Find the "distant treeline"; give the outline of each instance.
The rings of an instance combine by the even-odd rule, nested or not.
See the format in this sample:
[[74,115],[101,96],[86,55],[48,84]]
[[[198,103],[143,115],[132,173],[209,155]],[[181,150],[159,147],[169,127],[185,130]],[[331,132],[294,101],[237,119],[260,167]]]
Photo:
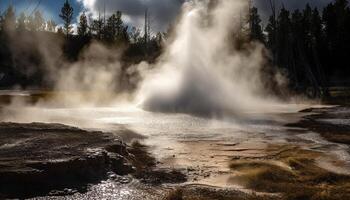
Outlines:
[[[14,87],[27,88],[45,88],[49,89],[53,86],[54,74],[48,72],[54,71],[48,68],[55,67],[59,69],[63,63],[73,63],[79,60],[79,57],[86,47],[95,41],[101,43],[107,48],[116,53],[123,52],[120,59],[125,76],[129,76],[126,72],[128,67],[136,63],[143,61],[153,62],[161,53],[163,41],[167,33],[153,33],[151,29],[150,21],[146,10],[145,20],[146,24],[143,31],[135,27],[129,27],[122,21],[122,12],[118,11],[107,17],[101,15],[97,18],[93,18],[82,12],[75,34],[73,24],[73,8],[67,0],[61,8],[60,17],[64,23],[62,27],[58,26],[53,20],[46,20],[43,16],[41,11],[37,10],[28,16],[23,13],[16,17],[14,5],[10,5],[0,17],[0,88],[6,89]],[[131,77],[122,77],[123,80],[127,80]],[[125,84],[128,90],[128,84]],[[107,55],[105,59],[109,59]]]
[[[146,10],[145,15],[145,25],[142,31],[134,27],[130,28],[122,21],[122,12],[118,11],[113,15],[106,17],[100,14],[98,18],[93,18],[85,13],[81,14],[76,33],[73,34],[72,18],[74,11],[68,0],[62,6],[60,16],[64,22],[63,27],[58,27],[53,20],[46,21],[39,10],[28,16],[22,13],[18,16],[15,15],[15,8],[10,5],[1,16],[0,25],[0,88],[7,88],[17,85],[24,87],[50,87],[50,78],[45,77],[47,61],[43,61],[41,50],[46,49],[48,55],[62,54],[59,60],[64,60],[68,62],[74,62],[78,60],[81,53],[85,48],[94,41],[98,41],[113,49],[123,49],[121,60],[125,71],[133,64],[143,61],[154,62],[162,51],[162,43],[170,33],[152,33],[149,17]],[[348,78],[350,74],[349,58],[350,54],[350,8],[347,0],[336,0],[321,10],[317,8],[311,8],[308,3],[303,10],[290,11],[281,6],[276,6],[274,0],[265,1],[270,4],[272,14],[269,19],[267,25],[263,26],[257,8],[249,6],[249,15],[241,19],[242,24],[240,34],[244,36],[242,41],[250,43],[256,41],[263,43],[269,51],[269,65],[280,69],[289,79],[289,87],[295,91],[320,96],[328,94],[327,88],[331,86],[341,86],[350,84]]]
[[347,0],[336,0],[328,5],[320,11],[317,7],[311,8],[308,3],[303,10],[290,11],[282,6],[278,11],[273,0],[269,1],[272,13],[264,30],[261,25],[261,20],[256,8],[250,8],[250,39],[263,42],[271,52],[271,63],[281,68],[285,71],[289,78],[291,88],[297,91],[304,92],[311,92],[312,95],[327,95],[327,88],[331,86],[337,86],[350,85],[350,63],[349,59],[350,53],[350,8]]

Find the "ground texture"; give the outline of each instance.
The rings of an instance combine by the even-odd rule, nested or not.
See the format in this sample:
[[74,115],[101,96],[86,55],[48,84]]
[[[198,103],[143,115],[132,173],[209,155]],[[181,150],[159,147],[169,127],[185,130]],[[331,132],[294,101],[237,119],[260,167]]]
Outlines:
[[111,172],[121,175],[127,174],[133,171],[130,161],[130,157],[126,145],[111,134],[107,134],[100,132],[91,132],[59,124],[50,124],[34,123],[30,124],[0,123],[0,197],[27,197],[39,195],[44,195],[53,190],[66,190],[64,191],[82,190],[87,183],[95,182],[101,180]]

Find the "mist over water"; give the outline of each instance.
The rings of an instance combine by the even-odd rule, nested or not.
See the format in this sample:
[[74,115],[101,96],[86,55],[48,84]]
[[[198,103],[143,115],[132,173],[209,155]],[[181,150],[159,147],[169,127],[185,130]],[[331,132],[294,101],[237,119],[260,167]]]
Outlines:
[[158,63],[151,67],[155,69],[144,73],[144,80],[140,87],[137,98],[145,110],[158,112],[185,113],[215,117],[225,115],[239,115],[240,112],[268,110],[270,106],[277,103],[267,92],[262,84],[261,68],[265,62],[262,45],[254,44],[249,51],[241,52],[231,48],[233,43],[230,39],[233,33],[239,32],[241,28],[240,18],[247,9],[247,1],[217,1],[214,5],[212,1],[192,1],[184,4],[182,16],[176,28],[175,37]]
[[[120,186],[131,199],[139,198],[133,192],[134,185],[141,184],[156,191],[163,188],[167,192],[180,185],[180,191],[188,186],[214,186],[213,190],[224,188],[224,193],[228,193],[230,189],[234,189],[234,194],[244,188],[244,194],[252,193],[255,197],[255,190],[248,190],[248,181],[240,178],[251,173],[255,177],[263,177],[266,168],[276,169],[281,176],[281,183],[289,183],[283,177],[298,174],[292,178],[297,180],[302,172],[292,167],[292,162],[306,161],[312,164],[310,169],[303,166],[307,172],[320,168],[337,173],[349,174],[350,158],[348,146],[328,141],[317,133],[317,128],[290,125],[313,119],[306,113],[297,111],[312,107],[303,99],[296,99],[298,104],[292,104],[292,100],[281,101],[266,84],[283,89],[287,81],[282,74],[276,71],[268,75],[265,71],[267,66],[267,51],[261,43],[248,41],[246,29],[249,25],[242,22],[248,11],[248,0],[188,0],[183,6],[173,34],[155,63],[142,62],[138,64],[125,63],[123,59],[123,49],[106,45],[94,40],[85,47],[74,62],[63,59],[61,41],[53,44],[54,48],[48,49],[47,43],[54,41],[56,37],[41,38],[38,33],[37,54],[41,54],[43,72],[52,86],[44,90],[17,90],[1,91],[0,97],[5,97],[4,106],[0,105],[0,122],[21,123],[9,125],[22,131],[23,123],[47,123],[48,127],[58,127],[62,124],[88,130],[101,131],[129,144],[128,149],[133,149],[133,141],[140,141],[142,146],[141,150],[155,158],[155,170],[178,170],[188,177],[187,182],[155,185],[139,180],[126,184],[119,176],[88,187],[88,193],[81,194],[83,198],[95,192],[93,187],[97,187],[96,198],[111,196],[121,193]],[[19,46],[15,41],[13,50],[20,58],[22,49],[29,48],[36,43],[27,38],[28,42]],[[350,112],[348,108],[338,110],[330,115],[346,116]],[[14,140],[13,144],[5,144],[0,148],[6,148],[12,145],[25,146],[26,140],[18,142]],[[152,179],[153,169],[145,168],[145,179]],[[241,171],[230,166],[236,162],[244,164]],[[38,131],[38,135],[34,140],[40,142],[42,131]],[[346,124],[342,119],[324,119],[336,123],[340,120]],[[306,172],[307,185],[313,182]],[[140,41],[142,50],[148,43]],[[241,41],[243,47],[237,47],[237,41]],[[278,196],[268,193],[277,198],[284,194],[277,192]],[[322,184],[320,188],[334,187]],[[175,176],[169,174],[170,180]],[[134,156],[130,150],[130,158]],[[27,62],[24,56],[22,62]]]
[[[210,0],[200,1],[195,0],[184,3],[183,7],[172,37],[166,46],[164,52],[155,64],[151,64],[144,62],[129,67],[127,73],[141,74],[141,80],[135,80],[138,90],[122,91],[123,74],[123,65],[121,60],[122,50],[108,47],[95,41],[85,48],[79,56],[79,60],[73,63],[62,60],[61,42],[53,43],[55,48],[47,49],[45,44],[56,39],[55,37],[38,40],[38,52],[44,61],[45,75],[53,85],[53,93],[33,105],[13,97],[12,105],[2,111],[6,114],[8,109],[23,107],[50,108],[99,107],[110,106],[121,107],[125,105],[142,108],[147,111],[165,113],[182,113],[216,118],[231,116],[237,119],[247,112],[263,113],[283,104],[274,97],[265,87],[264,82],[267,78],[261,73],[266,64],[266,58],[264,46],[256,42],[250,43],[242,50],[233,47],[237,38],[242,30],[243,22],[242,16],[246,16],[248,9],[247,1],[243,0],[227,1],[218,1]],[[280,83],[285,80],[281,77],[266,81]],[[13,120],[24,112],[19,111],[18,115],[14,115]],[[14,48],[14,52],[19,50],[24,48]],[[32,45],[26,45],[28,49]],[[16,43],[12,44],[17,47]]]

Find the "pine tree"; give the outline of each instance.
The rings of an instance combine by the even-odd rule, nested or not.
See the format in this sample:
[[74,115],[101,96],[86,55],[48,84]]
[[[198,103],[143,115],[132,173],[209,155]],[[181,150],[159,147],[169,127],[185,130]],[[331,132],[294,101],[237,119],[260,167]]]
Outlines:
[[299,9],[296,9],[292,14],[291,21],[291,25],[292,33],[294,40],[292,41],[297,42],[297,40],[303,37],[302,34],[302,22],[303,18],[302,14]]
[[324,95],[328,96],[328,91],[325,86],[328,86],[328,81],[325,74],[326,72],[326,62],[324,59],[328,53],[324,50],[326,49],[324,31],[323,33],[322,22],[321,17],[317,8],[314,8],[312,12],[311,26],[310,30],[311,34],[311,43],[312,50],[313,64],[316,68],[316,72],[323,91],[322,90],[323,94]]
[[123,27],[122,13],[121,11],[117,11],[116,16],[115,29],[116,27],[117,36],[120,36],[123,32],[124,25]]
[[113,14],[108,18],[106,28],[106,39],[113,41],[117,40],[119,42],[123,42],[126,40],[124,30],[125,29],[123,20],[122,19],[122,12],[118,11],[114,14]]
[[18,19],[17,18],[18,24],[18,30],[20,31],[24,31],[26,28],[26,20],[27,18],[24,12],[21,12],[21,13]]
[[291,25],[290,44],[290,48],[292,52],[290,64],[291,64],[292,68],[291,67],[292,72],[290,75],[291,84],[295,89],[300,90],[302,86],[301,82],[302,83],[304,79],[304,78],[300,76],[304,74],[302,67],[301,69],[301,61],[302,63],[300,56],[301,52],[302,40],[303,36],[302,25],[302,21],[303,17],[302,14],[299,9],[295,9],[297,10],[294,10],[291,16]]
[[32,31],[36,31],[35,26],[35,24],[33,16],[29,15],[31,16],[28,16],[27,20],[27,24],[26,25],[28,30]]
[[274,66],[276,66],[277,58],[277,30],[276,9],[275,0],[269,0],[269,2],[271,10],[271,16],[269,17],[268,24],[265,29],[265,30],[268,34],[267,44],[270,49],[272,53],[272,61]]
[[277,23],[277,39],[276,43],[277,53],[277,62],[280,66],[289,70],[290,70],[290,58],[291,54],[290,49],[291,48],[290,37],[291,31],[290,12],[284,8],[282,8],[278,16]]
[[132,43],[138,43],[142,41],[141,33],[140,29],[136,28],[137,27],[132,27],[130,34],[130,36]]
[[62,35],[64,35],[64,31],[62,27],[59,27],[57,30],[57,34]]
[[[348,53],[350,50],[350,14],[349,8],[347,0],[335,0],[335,2],[330,4],[324,9],[322,17],[324,27],[326,44],[327,49],[328,53],[328,59],[327,63],[328,67],[328,72],[332,74],[337,72],[339,76],[346,76],[346,72],[350,73],[350,69],[348,68],[346,63],[348,58]],[[343,73],[339,74],[340,70]]]
[[116,14],[113,14],[108,18],[105,32],[106,32],[106,39],[110,41],[114,41],[116,38],[117,33],[116,22],[117,18]]
[[130,42],[130,39],[128,31],[128,26],[122,26],[121,33],[119,33],[118,40],[120,43],[127,44]]
[[62,19],[64,22],[64,31],[66,35],[67,38],[69,38],[69,36],[72,32],[72,26],[71,24],[73,16],[73,8],[70,4],[68,0],[66,0],[61,10],[61,14],[59,15]]
[[311,27],[311,31],[313,38],[313,43],[317,43],[318,44],[322,43],[322,42],[324,35],[322,26],[322,22],[321,17],[317,8],[314,8],[313,13],[312,11]]
[[104,25],[103,20],[99,18],[100,19],[97,19],[93,20],[92,25],[92,29],[98,40],[101,40],[102,38],[102,37],[104,30]]
[[273,17],[274,16],[270,16],[268,22],[267,26],[266,26],[265,30],[267,33],[267,47],[274,52],[276,51],[276,43],[275,39],[277,34],[277,30],[275,26],[276,23]]
[[88,25],[87,16],[86,17],[85,12],[83,12],[80,17],[80,19],[78,29],[78,34],[80,37],[84,37],[87,36],[89,27]]
[[249,16],[250,24],[250,38],[251,40],[255,40],[259,41],[263,43],[265,42],[265,40],[261,25],[262,20],[261,19],[258,13],[258,9],[256,7],[252,7],[250,10],[250,18]]
[[35,31],[43,31],[45,28],[45,21],[43,17],[41,12],[40,11],[36,11],[34,14],[34,27]]
[[56,30],[57,25],[54,20],[48,20],[47,23],[47,31],[51,32],[55,32]]
[[[302,19],[301,23],[302,23],[300,28],[301,28],[303,35],[302,34],[303,44],[303,48],[308,52],[310,51],[312,38],[311,38],[312,14],[312,10],[309,4],[307,3],[304,10],[303,9]],[[309,56],[310,55],[306,56],[309,57]]]
[[4,18],[3,21],[3,26],[5,26],[1,28],[4,30],[6,30],[10,32],[15,30],[16,26],[16,20],[14,7],[11,5],[10,5],[5,12]]
[[163,42],[163,34],[160,32],[158,32],[156,36],[156,41],[158,46],[161,46]]

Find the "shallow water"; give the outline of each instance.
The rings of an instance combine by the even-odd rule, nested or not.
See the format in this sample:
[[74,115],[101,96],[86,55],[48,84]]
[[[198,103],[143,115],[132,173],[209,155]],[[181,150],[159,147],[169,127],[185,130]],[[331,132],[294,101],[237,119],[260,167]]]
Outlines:
[[[279,105],[268,112],[260,113],[246,112],[243,118],[229,117],[218,119],[212,119],[196,117],[184,114],[167,114],[146,112],[136,107],[128,105],[106,107],[77,107],[63,108],[44,106],[9,106],[3,109],[2,121],[25,123],[36,122],[61,123],[87,129],[103,130],[113,133],[117,130],[127,128],[145,137],[142,142],[149,145],[151,152],[157,159],[161,168],[174,168],[182,170],[190,176],[187,184],[204,184],[214,186],[240,189],[242,186],[229,183],[233,172],[228,167],[229,161],[236,157],[260,158],[264,156],[268,145],[283,145],[287,144],[296,145],[302,148],[323,152],[328,156],[318,161],[319,165],[325,169],[341,173],[350,174],[350,159],[348,146],[328,142],[321,138],[318,134],[287,128],[285,124],[298,121],[304,114],[297,112],[310,106],[306,105]],[[130,184],[120,184],[109,180],[98,185],[92,186],[89,193],[74,197],[81,198],[96,196],[102,197],[120,195],[115,199],[137,199],[141,196],[146,196],[152,199],[152,195],[162,190],[148,187],[138,183]],[[335,159],[340,160],[344,163],[341,167],[333,165]]]

